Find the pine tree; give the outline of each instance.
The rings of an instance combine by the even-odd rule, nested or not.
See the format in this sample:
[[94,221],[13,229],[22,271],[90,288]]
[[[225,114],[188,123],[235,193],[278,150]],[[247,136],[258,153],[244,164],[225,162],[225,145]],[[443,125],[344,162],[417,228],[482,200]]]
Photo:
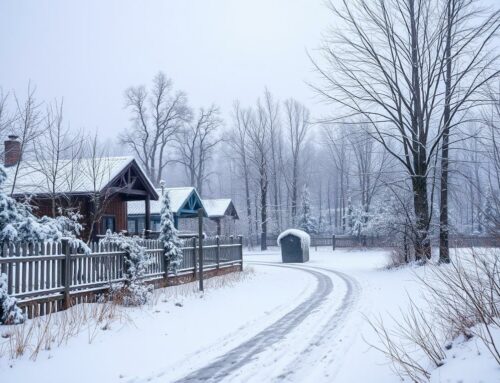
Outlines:
[[301,213],[300,218],[298,223],[299,227],[304,231],[309,234],[318,234],[318,226],[316,218],[312,216],[311,209],[310,197],[309,190],[305,184],[302,193],[302,198]]
[[490,189],[487,194],[484,206],[482,213],[482,222],[489,233],[496,234],[500,233],[500,209],[498,208],[500,205],[499,203],[500,199],[497,193]]
[[171,269],[176,272],[182,261],[182,256],[181,243],[178,237],[177,230],[174,225],[174,220],[170,205],[170,199],[167,192],[165,192],[162,200],[161,219],[161,227],[160,240],[164,241],[165,254]]

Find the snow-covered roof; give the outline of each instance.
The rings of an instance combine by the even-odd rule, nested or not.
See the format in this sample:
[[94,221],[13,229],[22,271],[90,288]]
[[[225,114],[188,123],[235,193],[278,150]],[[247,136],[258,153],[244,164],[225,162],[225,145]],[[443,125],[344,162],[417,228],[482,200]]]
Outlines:
[[290,235],[294,236],[299,238],[301,242],[301,246],[303,250],[306,250],[310,245],[310,235],[307,233],[301,230],[297,229],[288,229],[283,232],[278,236],[277,241],[278,246],[281,246],[281,240],[287,236]]
[[209,218],[220,218],[226,216],[232,216],[238,218],[237,214],[231,199],[203,199],[203,204],[206,212]]
[[[134,157],[128,156],[124,157],[115,157],[89,158],[74,160],[59,160],[58,169],[55,185],[55,192],[65,194],[80,194],[101,191],[107,186],[127,167],[133,162],[144,173],[137,162],[135,162]],[[13,195],[32,195],[52,193],[51,176],[48,177],[48,173],[52,167],[48,162],[46,167],[37,161],[22,161],[19,167],[14,191]],[[14,178],[16,170],[16,166],[6,167],[7,179],[4,185],[4,190],[10,191]],[[147,183],[151,190],[154,190],[154,186],[145,174],[143,180]]]
[[[164,191],[169,193],[170,203],[171,209],[174,214],[181,214],[180,209],[181,210],[194,192],[196,196],[202,204],[201,199],[194,187],[176,187],[174,188],[165,188]],[[145,205],[144,201],[128,201],[128,215],[145,215]],[[151,201],[150,206],[150,214],[160,214],[162,205],[162,189],[160,188],[155,189],[160,197],[159,201]]]

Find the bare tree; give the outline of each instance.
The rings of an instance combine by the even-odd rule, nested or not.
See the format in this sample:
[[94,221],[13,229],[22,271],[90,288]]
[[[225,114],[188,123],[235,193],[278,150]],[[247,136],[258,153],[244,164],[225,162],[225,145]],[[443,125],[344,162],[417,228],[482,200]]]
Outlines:
[[[351,133],[348,138],[351,146],[351,150],[354,155],[356,170],[355,176],[358,178],[358,192],[361,205],[365,212],[369,213],[372,202],[382,184],[381,180],[383,173],[383,167],[387,169],[389,165],[386,152],[382,148],[378,149],[376,140],[374,140],[371,134],[367,133],[368,127],[358,126],[354,126]],[[365,214],[365,223],[368,218],[368,214]]]
[[282,203],[281,198],[281,174],[279,166],[281,159],[280,157],[282,148],[282,136],[279,103],[275,102],[270,92],[266,88],[264,95],[263,107],[266,113],[269,124],[270,148],[270,165],[271,175],[273,207],[274,232],[280,232],[282,227],[282,220],[281,207]]
[[[12,125],[15,120],[15,116],[10,113],[8,109],[8,100],[9,94],[4,92],[0,86],[0,140],[4,141],[3,140],[8,133],[12,129]],[[0,148],[0,154],[3,151],[3,147]]]
[[491,102],[491,107],[484,112],[483,119],[487,129],[486,130],[485,138],[482,143],[484,153],[487,160],[485,172],[487,176],[488,191],[486,197],[485,206],[481,207],[487,231],[496,236],[500,236],[500,83],[498,89],[490,88],[489,95]]
[[65,203],[69,206],[70,198],[69,194],[61,193],[61,190],[68,191],[72,191],[78,177],[80,160],[84,141],[81,135],[67,127],[63,127],[63,100],[59,103],[56,102],[48,107],[41,134],[37,139],[33,141],[33,150],[36,161],[36,168],[37,172],[43,175],[51,202],[51,213],[53,218],[58,214],[57,207],[62,205],[62,199],[65,199]]
[[301,156],[307,135],[310,122],[310,114],[308,109],[295,100],[289,98],[285,103],[287,133],[291,155],[291,181],[289,182],[291,191],[291,214],[292,226],[294,226],[296,222],[297,209],[298,191],[298,185],[300,173],[300,164]]
[[40,134],[40,125],[42,120],[41,109],[40,111],[41,104],[36,100],[35,95],[36,89],[31,86],[29,83],[26,98],[23,102],[15,95],[16,110],[17,108],[15,123],[13,127],[13,131],[20,139],[20,159],[15,166],[15,171],[12,180],[11,194],[14,194],[22,158],[26,155],[27,149],[32,145],[30,145]]
[[235,102],[233,109],[233,127],[229,142],[236,154],[238,162],[240,166],[241,173],[244,183],[245,196],[246,214],[247,218],[248,242],[250,248],[252,245],[253,232],[252,227],[252,216],[249,173],[250,172],[248,148],[249,144],[249,135],[251,116],[250,110],[241,109],[239,102]]
[[131,112],[132,128],[120,137],[121,142],[129,146],[144,168],[150,178],[156,185],[160,183],[164,169],[171,159],[167,150],[169,146],[176,138],[180,130],[191,118],[191,111],[187,104],[187,98],[184,92],[178,91],[174,93],[172,81],[161,72],[154,77],[152,89],[148,92],[144,86],[132,87],[126,90],[125,94],[126,106]]
[[340,126],[332,127],[328,125],[324,127],[324,143],[334,168],[336,169],[336,181],[335,217],[336,227],[341,227],[344,233],[346,229],[345,215],[349,190],[349,175],[351,163],[350,158],[349,146],[344,127]]
[[441,121],[443,134],[443,139],[441,152],[440,229],[440,262],[450,263],[449,248],[448,196],[449,148],[450,135],[461,122],[461,116],[465,111],[470,113],[471,108],[487,100],[481,94],[483,88],[500,74],[495,64],[499,55],[490,53],[491,43],[500,27],[500,10],[494,11],[485,18],[479,17],[478,0],[446,0],[445,13],[443,25],[443,33],[444,47],[443,58],[445,95],[443,113]]
[[261,250],[267,250],[267,235],[268,213],[268,198],[269,174],[268,159],[270,147],[269,128],[269,121],[266,112],[259,102],[256,112],[251,113],[251,117],[248,134],[249,140],[252,148],[249,154],[249,158],[257,170],[260,199],[260,228]]
[[89,225],[87,232],[87,242],[91,241],[96,231],[96,227],[100,222],[110,202],[113,195],[112,191],[108,189],[104,190],[103,189],[110,177],[111,167],[110,159],[107,155],[106,148],[100,145],[97,134],[89,141],[84,149],[85,159],[82,163],[81,175],[89,185],[90,199],[90,203],[91,209],[88,213],[87,221]]
[[208,110],[201,108],[196,119],[185,127],[179,134],[178,145],[178,157],[177,162],[183,165],[190,181],[190,186],[195,186],[201,195],[203,191],[203,186],[210,174],[207,170],[207,164],[211,159],[212,153],[217,144],[222,140],[218,135],[218,131],[222,124],[219,109],[212,105]]
[[424,260],[430,257],[431,250],[429,237],[432,203],[429,199],[429,176],[442,136],[442,129],[435,129],[436,109],[442,101],[440,86],[443,72],[442,63],[443,44],[440,38],[441,29],[434,12],[435,3],[431,0],[376,0],[372,1],[358,0],[343,0],[340,8],[331,5],[331,9],[338,19],[338,26],[325,44],[323,51],[326,65],[315,64],[323,80],[323,85],[315,87],[325,98],[340,107],[342,118],[357,116],[371,128],[370,133],[402,166],[411,180],[413,189],[416,233],[415,250],[417,257]]

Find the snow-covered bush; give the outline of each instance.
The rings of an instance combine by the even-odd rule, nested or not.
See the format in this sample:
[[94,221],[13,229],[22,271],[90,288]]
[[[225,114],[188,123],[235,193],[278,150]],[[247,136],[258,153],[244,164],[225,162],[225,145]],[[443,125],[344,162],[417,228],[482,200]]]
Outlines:
[[309,190],[305,184],[302,193],[302,200],[301,211],[298,223],[298,227],[307,233],[312,234],[318,234],[318,223],[316,218],[312,215],[311,208],[310,197]]
[[[26,203],[19,202],[9,196],[4,192],[3,187],[7,177],[4,168],[0,165],[0,243],[5,242],[37,242],[52,241],[57,242],[66,237],[74,247],[79,248],[88,253],[90,250],[87,245],[76,237],[77,233],[73,232],[74,229],[81,227],[70,218],[66,217],[51,218],[46,216],[39,218],[33,215],[30,205]],[[71,220],[72,222],[69,229],[67,227]]]
[[25,321],[26,317],[22,311],[17,305],[17,299],[8,295],[7,290],[7,276],[3,272],[0,276],[0,324],[8,325],[13,324],[19,324]]
[[126,306],[136,306],[146,304],[152,295],[153,285],[147,285],[143,282],[143,278],[151,261],[144,247],[139,244],[140,237],[127,237],[122,234],[111,233],[109,229],[105,236],[101,241],[102,244],[110,244],[118,246],[119,249],[127,254],[125,258],[124,282],[112,285],[111,290],[112,299]]
[[181,243],[178,237],[178,232],[176,228],[175,229],[173,214],[170,207],[170,199],[167,191],[165,192],[162,200],[161,219],[161,230],[159,239],[164,242],[165,255],[169,263],[169,266],[172,271],[177,272],[178,268],[182,262],[182,256]]

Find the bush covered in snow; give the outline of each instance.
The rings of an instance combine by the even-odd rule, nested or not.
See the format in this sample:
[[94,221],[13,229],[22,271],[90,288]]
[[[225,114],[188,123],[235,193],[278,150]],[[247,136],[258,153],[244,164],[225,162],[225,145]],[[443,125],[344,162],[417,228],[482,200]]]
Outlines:
[[126,252],[124,276],[125,279],[123,283],[114,284],[111,289],[111,295],[113,300],[126,306],[136,306],[146,304],[152,294],[153,286],[147,285],[143,282],[143,278],[151,261],[144,247],[139,244],[140,238],[136,237],[127,237],[121,234],[112,233],[108,230],[105,237],[101,241],[102,244],[109,244],[116,245],[122,251]]
[[181,243],[178,237],[177,230],[175,227],[174,222],[173,214],[170,207],[170,199],[167,191],[165,192],[162,200],[161,219],[161,231],[159,239],[164,242],[165,251],[165,255],[169,263],[170,270],[171,268],[175,273],[182,262],[182,256]]
[[78,217],[73,214],[71,217],[63,216],[52,218],[46,216],[39,218],[33,215],[29,204],[19,202],[9,196],[4,192],[3,187],[7,177],[3,167],[0,165],[0,242],[31,242],[60,241],[63,237],[69,239],[72,245],[82,249],[86,252],[90,251],[87,245],[76,237],[81,226],[77,221]]
[[0,324],[8,325],[13,324],[19,324],[24,322],[26,318],[24,314],[21,309],[17,306],[17,302],[16,298],[9,296],[7,292],[7,276],[4,274],[0,274]]

